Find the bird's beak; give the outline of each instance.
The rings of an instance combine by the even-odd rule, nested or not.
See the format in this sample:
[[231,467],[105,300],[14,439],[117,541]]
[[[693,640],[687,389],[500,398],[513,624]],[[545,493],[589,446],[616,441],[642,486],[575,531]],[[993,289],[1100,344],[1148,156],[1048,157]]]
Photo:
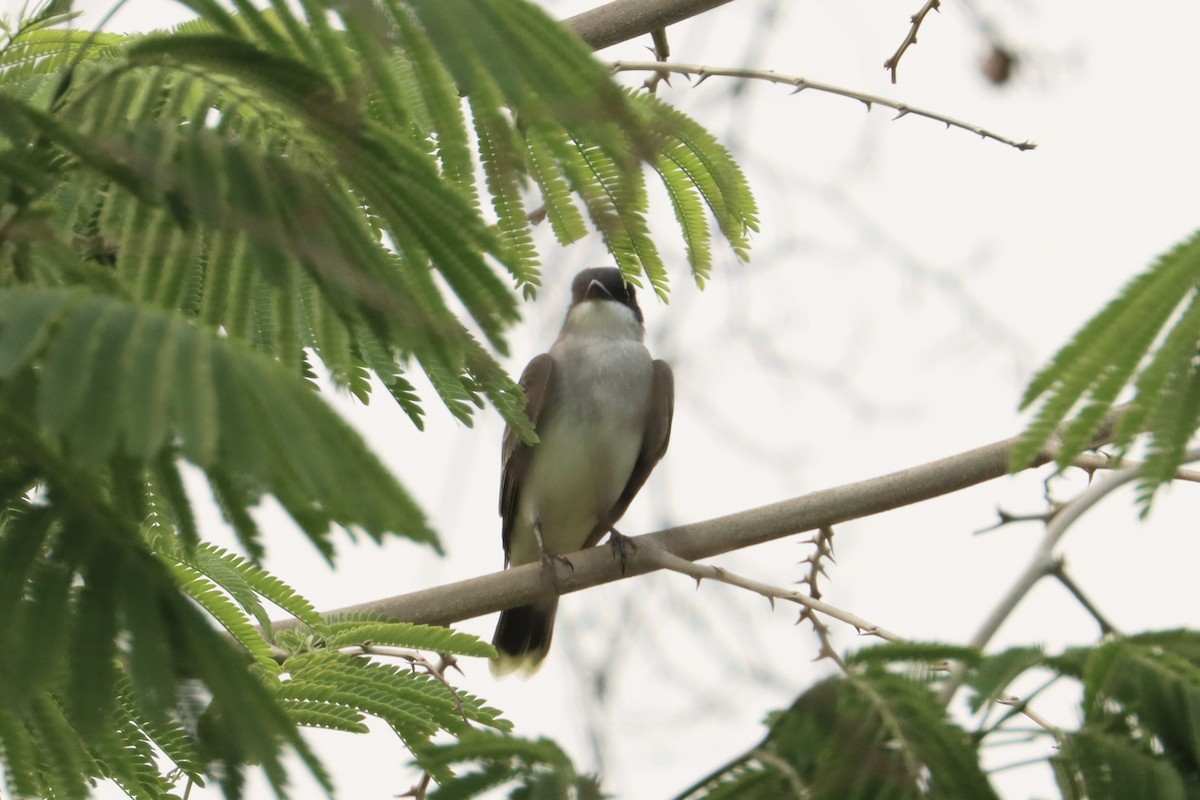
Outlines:
[[599,280],[592,280],[588,286],[585,296],[586,299],[595,299],[600,298],[615,299],[607,288]]

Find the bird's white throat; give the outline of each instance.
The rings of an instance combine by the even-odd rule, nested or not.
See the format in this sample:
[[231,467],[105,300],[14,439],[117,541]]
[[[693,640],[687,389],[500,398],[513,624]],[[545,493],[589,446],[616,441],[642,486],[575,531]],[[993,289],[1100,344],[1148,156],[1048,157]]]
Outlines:
[[644,327],[629,307],[621,303],[607,300],[588,300],[575,305],[569,310],[562,331],[561,338],[600,338],[610,340],[630,340],[640,342],[644,339]]

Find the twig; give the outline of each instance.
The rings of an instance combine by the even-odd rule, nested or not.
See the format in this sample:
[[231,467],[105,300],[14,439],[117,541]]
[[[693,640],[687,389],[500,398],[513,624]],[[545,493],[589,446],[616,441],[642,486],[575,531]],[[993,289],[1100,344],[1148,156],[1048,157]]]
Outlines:
[[[652,37],[653,47],[649,48],[656,61],[664,62],[669,58],[670,48],[665,27],[652,31]],[[643,85],[650,94],[656,94],[659,83],[666,82],[670,86],[669,73],[663,71],[659,71],[644,80]]]
[[[1090,473],[1102,470],[1109,470],[1121,467],[1140,467],[1142,462],[1127,460],[1118,461],[1108,453],[1100,452],[1098,453],[1084,453],[1076,457],[1072,465]],[[1180,468],[1175,473],[1171,480],[1200,483],[1200,470]]]
[[884,62],[884,68],[891,72],[891,81],[894,85],[897,81],[897,68],[902,57],[909,47],[917,43],[917,33],[929,12],[939,10],[940,6],[940,0],[928,0],[920,10],[910,18],[911,26],[905,38],[895,53]]
[[998,520],[994,524],[975,530],[976,535],[991,532],[1012,524],[1024,522],[1038,522],[1045,523],[1056,513],[1060,505],[1056,505],[1047,511],[1023,514],[1009,512],[1001,508],[997,508],[997,514]]
[[1029,707],[1028,700],[1023,700],[1015,695],[1003,695],[995,699],[998,704],[1009,706],[1029,719],[1054,736],[1060,744],[1064,742],[1064,735],[1061,729],[1054,725],[1047,719]]
[[[1109,454],[1104,452],[1082,453],[1075,458],[1071,465],[1088,473],[1090,479],[1100,470],[1114,470],[1122,467],[1133,468],[1140,468],[1143,462],[1125,460],[1119,461]],[[987,533],[1011,524],[1023,522],[1048,522],[1063,507],[1064,503],[1046,498],[1050,507],[1045,511],[1033,513],[1019,514],[997,508],[998,522],[975,531],[976,534]],[[1181,468],[1175,472],[1172,480],[1200,483],[1200,470]],[[1059,476],[1057,472],[1047,477],[1049,480]]]
[[1037,145],[1029,141],[1018,142],[970,123],[883,97],[799,77],[780,74],[772,71],[657,62],[616,61],[609,65],[613,72],[634,71],[669,72],[698,77],[693,85],[698,85],[710,77],[716,76],[758,80],[793,86],[795,93],[809,89],[852,99],[865,104],[869,112],[875,104],[898,111],[896,119],[909,115],[922,117],[973,133],[983,138],[993,140],[1022,151],[1035,149]]
[[[822,527],[809,542],[814,546],[814,552],[805,557],[801,563],[808,563],[807,575],[799,582],[808,586],[808,595],[815,600],[820,600],[822,595],[819,585],[819,579],[822,575],[828,577],[824,567],[824,560],[834,561],[832,540],[834,533],[832,527]],[[848,667],[833,647],[830,628],[812,609],[806,607],[801,612],[797,620],[797,624],[807,620],[811,625],[821,644],[821,649],[818,658],[830,658],[848,675]]]
[[1094,619],[1100,627],[1102,637],[1119,633],[1118,629],[1105,617],[1070,576],[1066,573],[1064,561],[1060,558],[1057,562],[1055,568],[1049,573],[1054,577],[1065,587]]
[[824,567],[825,560],[835,563],[833,544],[834,530],[829,526],[822,526],[808,543],[814,545],[814,552],[803,559],[801,564],[808,564],[808,574],[799,582],[809,587],[809,595],[815,599],[820,599],[822,595],[818,583],[820,576],[829,577]]
[[[699,582],[707,578],[749,590],[766,598],[773,603],[777,599],[795,603],[810,611],[823,614],[851,625],[864,635],[876,636],[887,641],[900,642],[903,638],[854,614],[797,591],[780,588],[732,573],[719,566],[702,564],[679,557],[660,547],[640,545],[633,557],[634,560],[646,560],[658,569],[665,569],[687,575]],[[840,661],[835,654],[829,653],[834,659]]]
[[[1023,699],[1022,705],[1004,704],[1009,706],[1008,711],[1004,713],[1000,719],[989,725],[985,724],[990,710],[985,712],[984,720],[976,731],[974,737],[976,741],[989,740],[997,733],[1003,731],[1014,732],[1013,728],[1002,728],[1005,724],[1016,716],[1024,714],[1024,708],[1061,679],[1062,674],[1056,674],[1028,693]],[[1013,695],[999,695],[994,699],[997,704],[1001,703],[1001,698],[1012,699]],[[1039,733],[1046,730],[1045,726],[1040,726]]]
[[429,786],[432,781],[432,775],[427,772],[423,772],[421,777],[417,784],[398,797],[410,797],[416,800],[425,800]]

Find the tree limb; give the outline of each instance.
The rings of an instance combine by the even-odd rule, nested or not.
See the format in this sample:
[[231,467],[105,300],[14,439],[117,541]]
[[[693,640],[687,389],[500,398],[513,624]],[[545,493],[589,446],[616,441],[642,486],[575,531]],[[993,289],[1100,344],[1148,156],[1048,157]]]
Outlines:
[[[702,559],[788,536],[887,511],[963,489],[1008,474],[1008,457],[1018,438],[1014,437],[911,468],[720,517],[635,537],[634,542],[690,560]],[[408,622],[444,625],[533,602],[544,592],[541,564],[535,563],[440,586],[335,610],[327,613],[372,613]],[[622,566],[607,547],[595,547],[568,555],[570,566],[554,561],[559,592],[565,594],[659,569],[652,559],[632,558]],[[1111,411],[1092,442],[1093,447],[1108,443],[1124,407],[1119,405]],[[299,624],[293,619],[272,624],[274,630],[291,630]],[[1052,460],[1051,453],[1042,453],[1029,467],[1039,466]]]
[[663,28],[725,4],[732,0],[616,0],[574,16],[563,22],[595,51]]

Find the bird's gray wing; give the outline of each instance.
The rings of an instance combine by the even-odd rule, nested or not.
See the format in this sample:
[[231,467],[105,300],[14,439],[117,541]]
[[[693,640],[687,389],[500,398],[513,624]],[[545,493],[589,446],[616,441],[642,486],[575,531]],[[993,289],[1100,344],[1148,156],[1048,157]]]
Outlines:
[[594,529],[584,546],[594,546],[623,515],[667,450],[673,421],[674,389],[673,373],[668,363],[657,359],[653,364],[654,376],[646,425],[641,448],[627,484],[605,520]]
[[[530,464],[533,448],[521,441],[512,427],[508,425],[503,438],[501,488],[499,499],[499,512],[502,519],[502,540],[506,567],[509,559],[511,535],[520,503],[519,490]],[[540,417],[552,388],[554,362],[549,354],[541,354],[533,359],[526,367],[521,376],[519,382],[526,395],[525,413],[537,431]]]

